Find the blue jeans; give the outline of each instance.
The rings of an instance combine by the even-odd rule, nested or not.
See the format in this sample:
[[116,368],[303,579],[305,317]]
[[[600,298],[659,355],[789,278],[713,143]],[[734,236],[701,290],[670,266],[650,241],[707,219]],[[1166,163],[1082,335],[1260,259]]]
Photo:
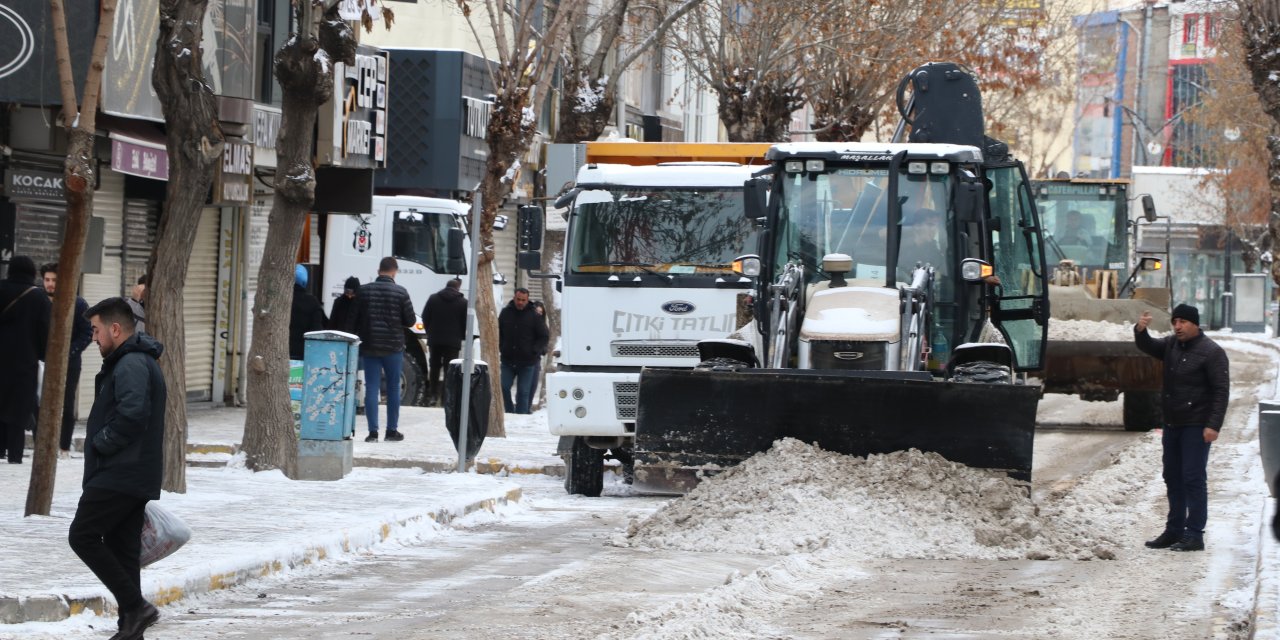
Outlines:
[[[527,414],[531,413],[532,392],[537,364],[519,365],[502,362],[501,367],[501,377],[504,408],[506,413]],[[513,381],[516,383],[516,395],[515,402],[512,401],[511,390]]]
[[400,387],[404,353],[401,351],[393,354],[379,357],[362,356],[362,364],[365,374],[365,412],[370,433],[375,433],[379,430],[378,410],[382,373],[386,373],[387,413],[387,432],[398,431],[398,420],[401,402]]
[[1163,477],[1166,484],[1169,508],[1166,530],[1196,536],[1202,536],[1207,519],[1207,459],[1212,444],[1204,442],[1202,427],[1165,427],[1162,435],[1163,457]]

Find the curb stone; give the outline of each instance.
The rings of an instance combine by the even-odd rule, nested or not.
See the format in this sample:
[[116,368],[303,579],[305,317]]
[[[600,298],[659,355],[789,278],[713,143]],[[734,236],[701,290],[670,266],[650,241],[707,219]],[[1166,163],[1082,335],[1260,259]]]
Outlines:
[[[264,563],[245,566],[231,571],[188,579],[182,584],[162,585],[147,595],[149,601],[158,606],[172,604],[190,596],[226,589],[297,567],[307,566],[326,559],[336,553],[328,545],[318,544],[289,552],[289,557],[275,559]],[[14,624],[33,621],[56,622],[86,611],[91,611],[98,615],[113,615],[117,612],[114,602],[103,596],[36,595],[13,597],[0,597],[0,624]],[[396,530],[428,520],[447,526],[460,517],[482,510],[493,511],[499,506],[521,501],[522,491],[518,486],[498,496],[475,501],[458,508],[437,510],[417,515],[370,525],[357,532],[343,531],[339,554],[350,554],[364,551],[388,539]]]

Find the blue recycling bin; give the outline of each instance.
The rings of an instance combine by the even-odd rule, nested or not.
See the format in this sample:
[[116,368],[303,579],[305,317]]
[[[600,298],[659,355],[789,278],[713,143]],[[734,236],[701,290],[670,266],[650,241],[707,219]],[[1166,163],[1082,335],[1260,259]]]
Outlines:
[[354,434],[356,413],[356,384],[359,367],[358,352],[359,338],[352,334],[336,331],[315,331],[304,334],[305,341],[302,380],[302,394],[300,410],[300,437],[304,440],[342,440],[351,438]]

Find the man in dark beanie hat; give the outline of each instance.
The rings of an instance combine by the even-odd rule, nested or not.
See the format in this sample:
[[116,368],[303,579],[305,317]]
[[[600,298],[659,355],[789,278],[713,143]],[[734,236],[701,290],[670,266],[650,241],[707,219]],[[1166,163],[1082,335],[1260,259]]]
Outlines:
[[1173,335],[1154,339],[1146,332],[1152,315],[1144,311],[1135,326],[1135,343],[1139,349],[1163,362],[1162,410],[1163,414],[1162,459],[1169,509],[1165,529],[1158,537],[1145,543],[1148,548],[1182,551],[1198,551],[1204,548],[1203,533],[1207,517],[1207,461],[1211,445],[1217,438],[1223,423],[1229,399],[1229,361],[1223,349],[1200,331],[1198,308],[1180,303],[1171,314]]
[[32,421],[38,384],[38,362],[44,359],[49,327],[51,302],[41,288],[34,286],[36,267],[32,259],[25,256],[16,256],[10,262],[5,280],[0,283],[0,353],[5,353],[6,365],[0,368],[0,436],[0,446],[5,453],[9,463],[21,463],[25,441],[25,430]]

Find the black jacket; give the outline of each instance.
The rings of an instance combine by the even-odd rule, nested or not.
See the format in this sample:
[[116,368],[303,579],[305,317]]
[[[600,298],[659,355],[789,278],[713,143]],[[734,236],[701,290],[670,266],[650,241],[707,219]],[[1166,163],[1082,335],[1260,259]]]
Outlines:
[[397,285],[390,276],[379,275],[374,281],[363,285],[357,290],[356,303],[356,323],[357,333],[361,339],[360,354],[377,358],[404,351],[404,329],[414,325],[416,318],[408,292],[404,287]]
[[34,286],[30,278],[0,281],[0,352],[3,356],[4,365],[0,367],[0,422],[23,429],[29,425],[34,408],[38,384],[38,362],[44,359],[50,323],[50,301],[43,289]]
[[134,333],[103,360],[102,369],[96,378],[96,395],[87,422],[83,487],[104,489],[152,500],[159,499],[163,470],[163,441],[165,421],[166,386],[157,360],[163,352],[164,347],[149,334]]
[[549,337],[549,332],[543,317],[536,312],[532,304],[527,304],[523,310],[518,310],[512,300],[501,312],[499,316],[500,342],[499,340],[501,362],[516,365],[536,365],[546,350]]
[[430,296],[422,312],[422,320],[427,337],[428,345],[454,349],[461,349],[466,329],[467,299],[460,291],[447,286],[438,292]]
[[289,357],[293,360],[303,360],[305,343],[304,336],[306,332],[323,330],[327,321],[319,300],[300,286],[295,284],[293,294],[290,321],[289,344]]
[[83,351],[92,343],[92,327],[90,322],[84,315],[88,309],[87,302],[81,297],[77,296],[75,302],[69,361],[72,365],[79,368]]
[[337,297],[334,301],[328,323],[327,328],[331,330],[340,331],[353,334],[357,333],[355,325],[355,299],[344,295]]
[[1224,420],[1230,393],[1228,357],[1220,346],[1203,334],[1181,343],[1173,334],[1156,340],[1146,332],[1135,330],[1135,343],[1140,350],[1163,361],[1163,379],[1162,406],[1165,425],[1173,427],[1205,427],[1220,430]]

